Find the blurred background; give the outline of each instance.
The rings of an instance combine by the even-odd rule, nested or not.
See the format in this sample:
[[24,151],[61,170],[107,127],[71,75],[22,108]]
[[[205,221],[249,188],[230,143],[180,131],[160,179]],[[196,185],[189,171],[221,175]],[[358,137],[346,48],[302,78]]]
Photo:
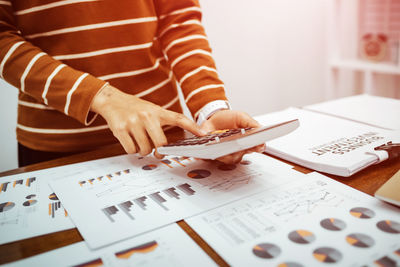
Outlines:
[[[290,106],[303,106],[341,97],[364,93],[400,99],[400,0],[253,0],[249,1],[233,0],[200,0],[203,11],[203,23],[209,39],[221,78],[225,82],[227,93],[233,108],[245,111],[252,115],[257,115],[283,109]],[[17,106],[17,90],[0,79],[0,118],[2,127],[0,127],[1,149],[0,171],[17,168],[17,145],[15,137]]]

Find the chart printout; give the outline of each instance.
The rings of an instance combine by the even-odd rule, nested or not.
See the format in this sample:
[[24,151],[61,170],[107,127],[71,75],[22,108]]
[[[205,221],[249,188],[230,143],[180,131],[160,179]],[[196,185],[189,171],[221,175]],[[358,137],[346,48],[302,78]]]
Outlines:
[[81,172],[102,166],[109,166],[111,169],[114,164],[118,162],[119,157],[114,157],[73,164],[9,176],[0,177],[0,244],[2,244],[36,236],[64,230],[75,227],[57,196],[48,184],[50,180],[58,176],[75,175]]
[[0,178],[0,244],[2,244],[22,239],[68,229],[75,228],[58,198],[48,185],[49,180],[59,173],[75,172],[85,166],[80,167],[74,166],[74,168],[66,167],[61,167],[19,174]]
[[161,161],[150,157],[139,157],[132,155],[127,155],[119,158],[119,166],[114,166],[114,170],[97,168],[77,176],[67,176],[52,180],[50,184],[68,211],[73,221],[89,246],[94,249],[128,238],[210,209],[278,185],[286,182],[292,178],[290,174],[297,171],[290,170],[291,166],[264,155],[254,153],[246,156],[240,164],[234,165],[226,165],[183,157],[172,157],[166,158]]
[[317,173],[310,173],[304,178],[275,188],[193,217],[186,220],[189,225],[232,266],[289,266],[293,267],[314,266],[400,266],[400,209],[388,205],[372,197]]
[[93,251],[88,248],[84,241],[22,260],[6,265],[10,267],[25,266],[128,266],[147,267],[160,266],[166,267],[193,266],[216,266],[212,259],[176,224],[172,224],[167,226],[134,238],[128,239],[122,242]]

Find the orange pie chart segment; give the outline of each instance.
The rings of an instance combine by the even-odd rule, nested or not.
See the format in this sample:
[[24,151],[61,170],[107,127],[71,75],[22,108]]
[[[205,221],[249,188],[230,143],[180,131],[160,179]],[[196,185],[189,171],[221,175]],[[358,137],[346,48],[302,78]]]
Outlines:
[[196,179],[201,179],[206,178],[211,175],[211,172],[207,170],[203,169],[196,169],[188,172],[187,175],[189,178]]
[[23,203],[23,206],[32,206],[36,204],[37,202],[37,200],[31,199],[33,200],[28,200]]
[[277,267],[302,267],[304,266],[300,264],[295,262],[283,262],[285,263],[278,264]]
[[10,210],[13,208],[14,208],[15,204],[14,202],[3,202],[5,203],[1,203],[0,206],[0,213],[9,211]]
[[321,262],[328,263],[334,263],[339,262],[342,258],[342,254],[337,250],[333,248],[327,247],[322,247],[315,250],[314,249],[313,255],[315,259]]
[[375,217],[375,212],[367,208],[361,207],[355,207],[350,210],[350,214],[355,217],[357,218],[364,219],[369,219]]
[[363,248],[367,248],[372,247],[375,243],[375,242],[372,238],[367,235],[359,233],[355,233],[347,236],[346,239],[347,243],[353,246]]
[[141,168],[144,170],[153,170],[157,168],[157,165],[153,164],[149,164],[144,166]]
[[392,234],[399,234],[400,232],[400,223],[394,221],[388,220],[382,220],[384,221],[379,221],[377,224],[377,226],[381,231]]
[[307,244],[311,243],[316,239],[315,235],[311,232],[306,230],[296,230],[289,233],[288,238],[292,241],[299,244]]
[[253,254],[259,258],[266,259],[271,259],[275,258],[280,255],[281,251],[281,249],[277,246],[275,244],[267,243],[261,243],[253,247]]
[[327,230],[334,231],[340,231],[346,228],[346,224],[344,221],[334,218],[325,218],[327,219],[323,219],[320,223],[321,226]]

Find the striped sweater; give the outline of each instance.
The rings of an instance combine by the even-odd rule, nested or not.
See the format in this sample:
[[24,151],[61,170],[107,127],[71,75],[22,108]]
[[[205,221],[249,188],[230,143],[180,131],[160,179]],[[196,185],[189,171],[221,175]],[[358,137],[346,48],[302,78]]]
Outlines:
[[17,136],[19,142],[30,148],[45,151],[81,151],[116,142],[104,119],[90,111],[92,99],[103,86],[108,83],[121,90],[176,112],[181,112],[176,83],[182,88],[185,102],[195,118],[203,106],[214,100],[226,100],[223,83],[218,77],[208,41],[201,23],[201,11],[197,0],[10,0],[0,0],[0,74],[3,79],[19,89]]

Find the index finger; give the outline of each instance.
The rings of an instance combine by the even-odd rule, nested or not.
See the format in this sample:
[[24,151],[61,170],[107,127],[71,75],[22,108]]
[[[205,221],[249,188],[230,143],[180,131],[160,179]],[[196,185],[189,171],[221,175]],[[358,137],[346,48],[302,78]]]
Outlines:
[[261,124],[256,120],[252,117],[246,113],[243,113],[239,118],[240,122],[238,123],[242,126],[240,127],[249,127],[256,128],[261,126]]
[[198,136],[202,136],[206,134],[202,129],[201,131],[200,126],[199,126],[194,122],[182,114],[167,110],[164,111],[161,117],[162,122],[161,120],[162,125],[168,125],[177,126],[190,132]]

